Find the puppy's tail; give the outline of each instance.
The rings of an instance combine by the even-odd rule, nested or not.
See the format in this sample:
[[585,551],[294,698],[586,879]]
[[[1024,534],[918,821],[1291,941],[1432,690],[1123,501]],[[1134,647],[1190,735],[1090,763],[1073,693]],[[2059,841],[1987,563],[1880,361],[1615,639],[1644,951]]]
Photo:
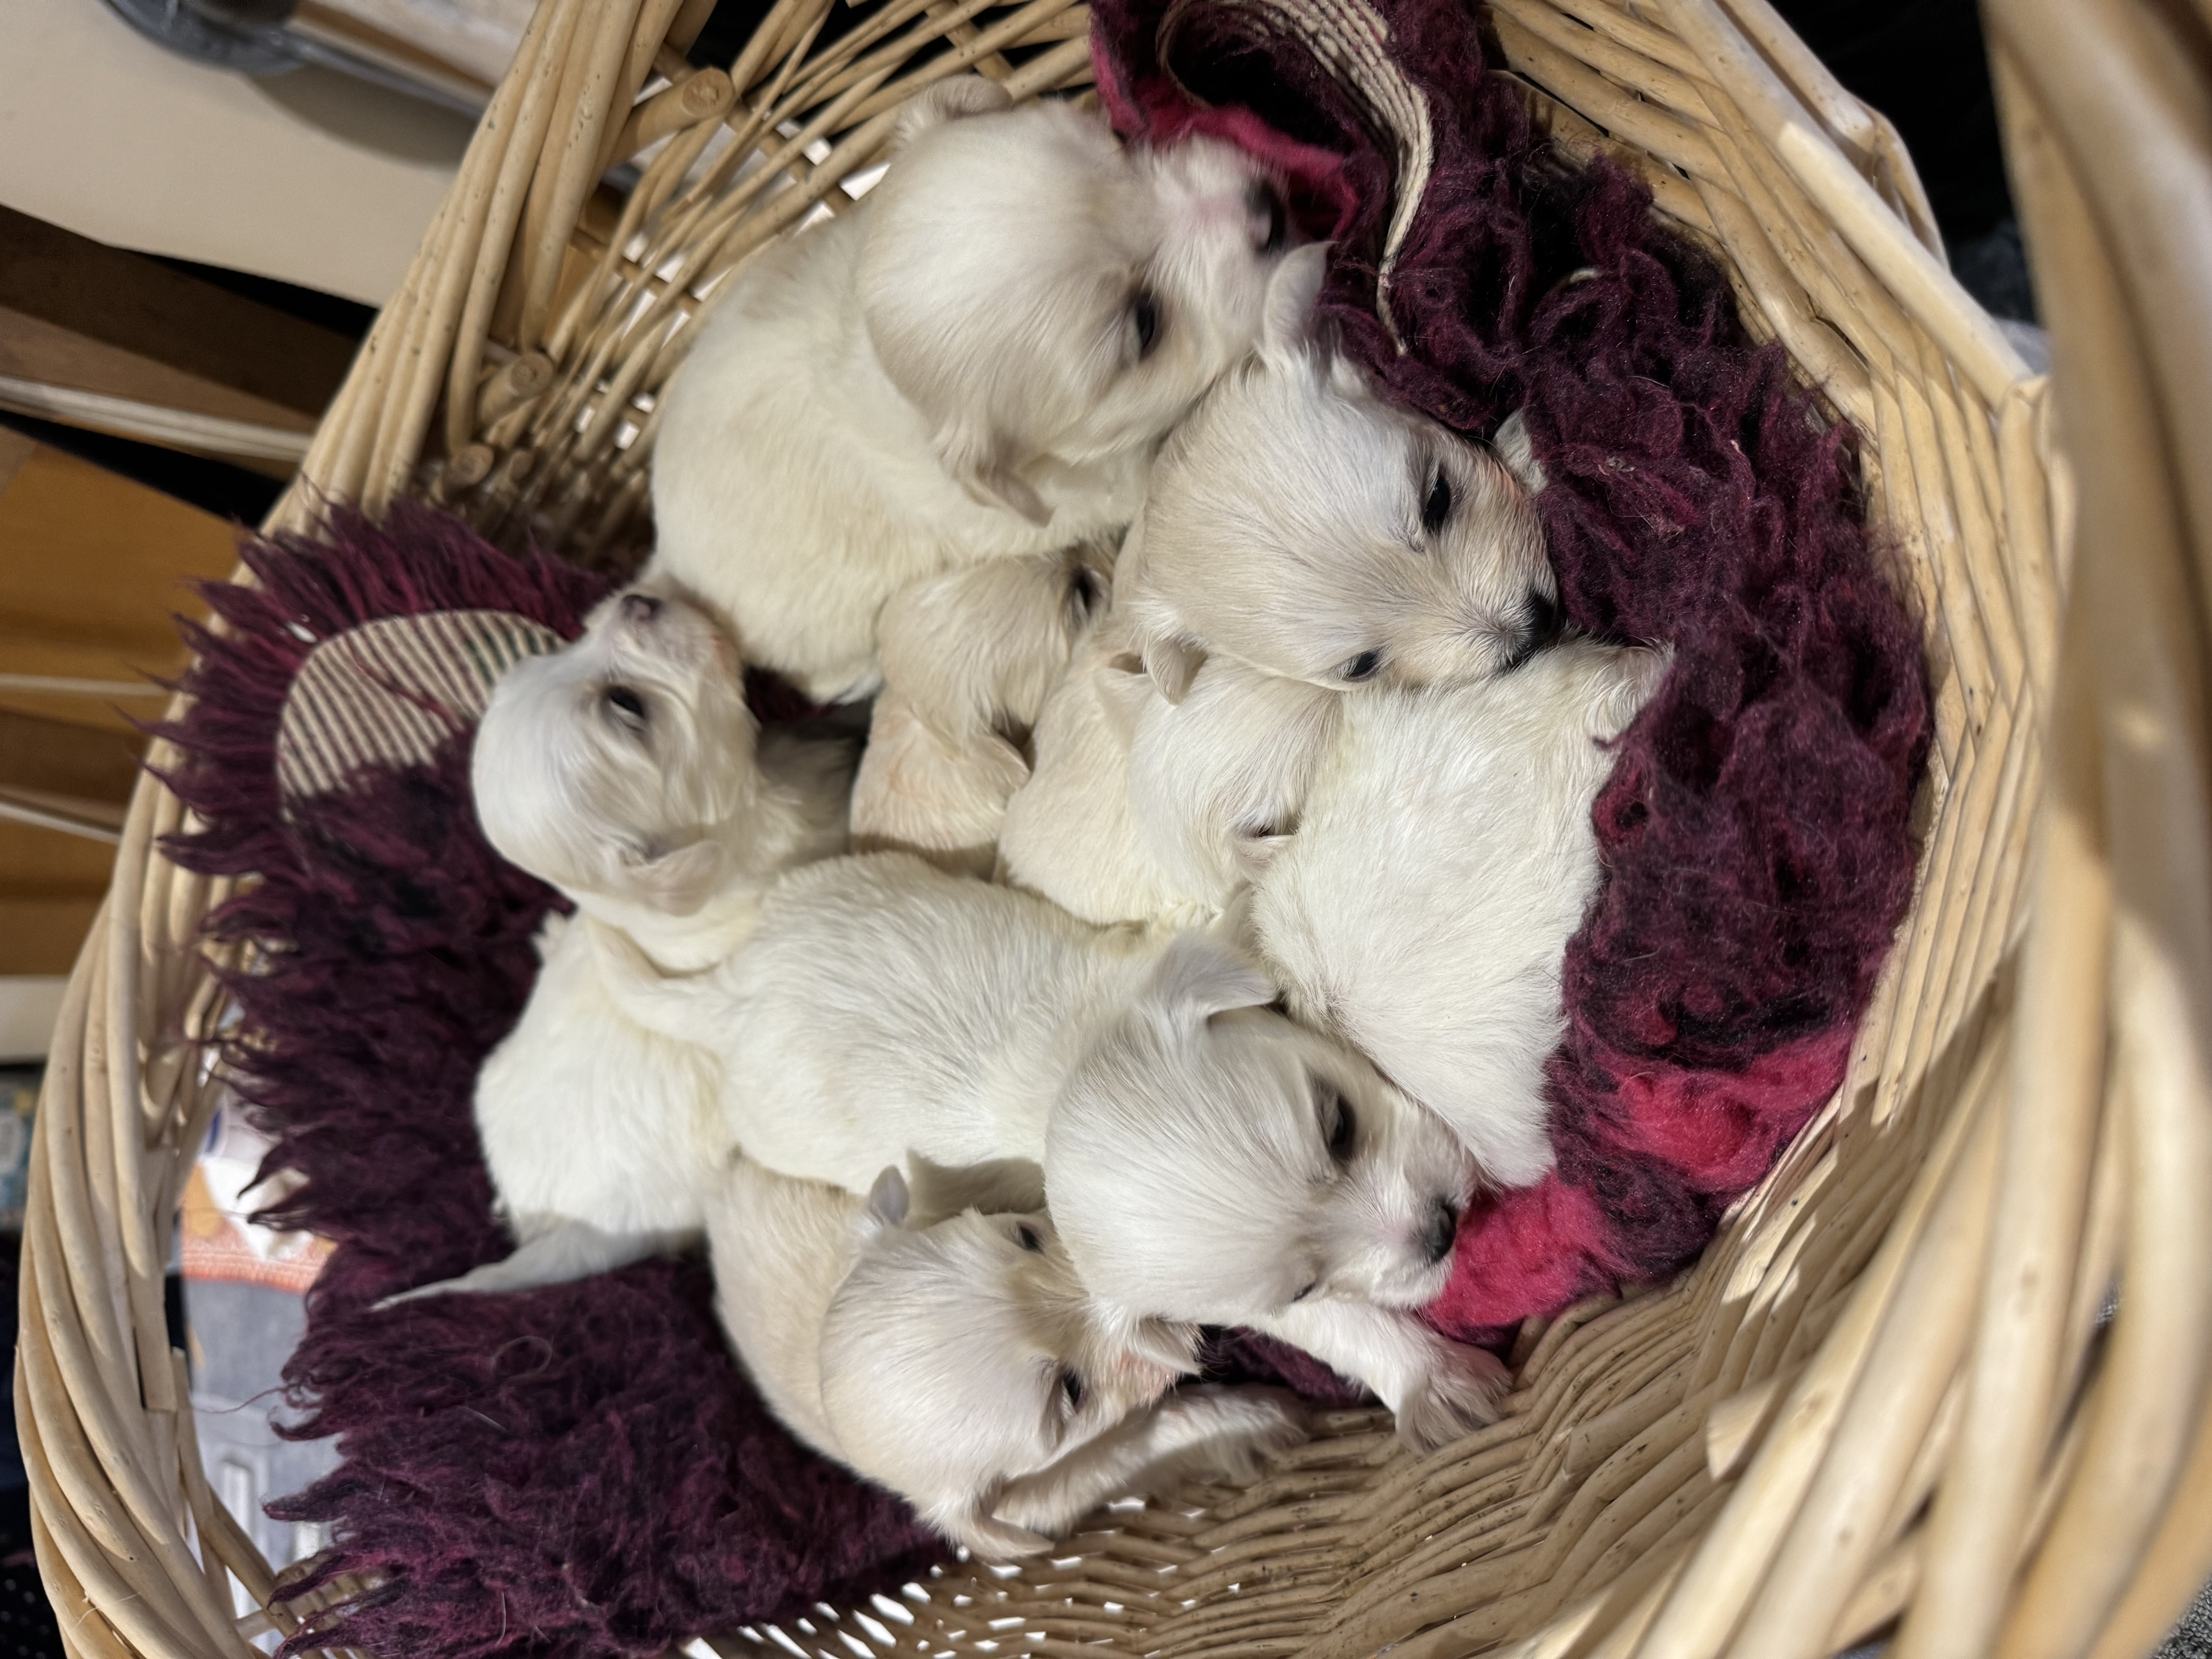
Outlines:
[[579,919],[589,927],[601,981],[610,998],[625,1016],[647,1030],[678,1041],[706,1044],[712,1036],[709,1000],[714,994],[714,969],[679,976],[666,975],[627,933],[589,918]]

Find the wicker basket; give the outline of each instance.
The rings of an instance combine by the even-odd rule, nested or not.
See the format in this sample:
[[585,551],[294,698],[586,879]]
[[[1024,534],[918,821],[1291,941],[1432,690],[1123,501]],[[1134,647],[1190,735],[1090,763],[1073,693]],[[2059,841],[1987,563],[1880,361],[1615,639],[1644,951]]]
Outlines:
[[[820,1616],[780,1634],[814,1653],[1121,1650],[1221,1659],[1449,1656],[1503,1644],[1524,1659],[1790,1659],[1830,1653],[1900,1620],[1902,1655],[2124,1656],[2148,1651],[2212,1564],[2212,1436],[2204,1388],[2212,1323],[2212,1092],[2206,1086],[2212,945],[2204,681],[2212,545],[2212,314],[2185,280],[2212,268],[2206,147],[2188,9],[2120,0],[1991,0],[2004,100],[2042,288],[2051,306],[2096,580],[2066,585],[2074,510],[2046,390],[1947,275],[1921,191],[1890,126],[1844,93],[1759,0],[1496,0],[1498,40],[1565,144],[1621,155],[1652,181],[1660,209],[1726,259],[1753,329],[1778,337],[1838,413],[1862,428],[1874,512],[1918,584],[1936,670],[1938,721],[1918,897],[1839,1095],[1677,1284],[1524,1330],[1506,1419],[1417,1462],[1373,1413],[1343,1413],[1256,1488],[1105,1517],[1060,1561],[931,1581],[928,1596]],[[278,523],[301,524],[314,497],[428,496],[499,536],[527,528],[583,558],[621,557],[641,546],[653,398],[684,348],[699,291],[878,158],[902,98],[970,65],[1028,96],[1087,79],[1086,17],[1065,0],[902,0],[827,48],[817,44],[834,0],[779,0],[726,75],[684,62],[704,0],[544,0],[423,248],[329,414]],[[194,930],[223,891],[154,852],[182,811],[150,778],[137,793],[106,908],[71,981],[39,1115],[15,1391],[42,1571],[76,1654],[244,1655],[230,1578],[265,1603],[272,1575],[206,1487],[161,1300],[166,1239],[215,1092],[197,1047],[222,1013]],[[599,182],[611,167],[664,139],[625,199]],[[684,177],[725,125],[736,140],[702,183]],[[720,1651],[763,1649],[768,1632],[714,1637]],[[1362,0],[1316,0],[1357,25]]]

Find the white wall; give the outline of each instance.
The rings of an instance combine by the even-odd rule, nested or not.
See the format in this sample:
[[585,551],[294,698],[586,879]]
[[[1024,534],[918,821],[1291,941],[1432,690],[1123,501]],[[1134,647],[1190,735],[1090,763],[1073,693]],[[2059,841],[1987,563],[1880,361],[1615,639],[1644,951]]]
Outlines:
[[111,245],[253,271],[380,306],[400,281],[456,166],[469,126],[463,118],[313,68],[261,82],[194,64],[141,38],[95,0],[0,0],[0,204]]

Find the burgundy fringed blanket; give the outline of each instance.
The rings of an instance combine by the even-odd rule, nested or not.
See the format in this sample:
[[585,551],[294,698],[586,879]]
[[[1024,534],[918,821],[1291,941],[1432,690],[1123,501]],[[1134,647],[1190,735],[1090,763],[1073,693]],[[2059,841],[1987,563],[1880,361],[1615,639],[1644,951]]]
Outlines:
[[391,1581],[331,1638],[388,1656],[657,1655],[674,1640],[896,1585],[939,1556],[904,1506],[799,1448],[765,1411],[724,1351],[702,1264],[660,1262],[527,1295],[429,1300],[372,1313],[377,1297],[505,1255],[469,1109],[477,1066],[518,1017],[538,967],[531,940],[554,895],[489,849],[470,807],[465,735],[447,743],[429,766],[366,774],[342,793],[280,801],[275,761],[279,709],[313,645],[372,618],[477,608],[517,612],[573,636],[601,582],[550,561],[512,561],[440,514],[402,504],[381,530],[355,514],[336,514],[326,540],[249,544],[245,555],[261,586],[206,590],[227,632],[193,631],[192,711],[173,736],[187,758],[171,782],[207,826],[167,849],[187,868],[259,878],[210,919],[212,933],[259,947],[254,969],[231,981],[243,1022],[228,1060],[240,1091],[276,1144],[270,1165],[305,1177],[274,1218],[330,1237],[338,1246],[308,1298],[307,1335],[285,1371],[303,1436],[339,1435],[337,1471],[271,1512],[335,1524],[336,1550],[313,1583],[343,1572],[380,1573]]
[[1851,1037],[1911,891],[1909,813],[1930,734],[1920,635],[1869,548],[1850,430],[1828,427],[1790,380],[1784,355],[1746,342],[1723,272],[1651,216],[1648,192],[1617,165],[1565,166],[1534,130],[1521,88],[1484,70],[1482,42],[1463,0],[1377,0],[1389,67],[1427,116],[1425,150],[1325,72],[1309,47],[1238,0],[1095,0],[1093,43],[1102,96],[1122,133],[1158,140],[1209,131],[1272,158],[1288,174],[1305,228],[1335,243],[1319,312],[1339,341],[1395,400],[1478,436],[1522,405],[1548,483],[1539,501],[1569,617],[1600,636],[1674,645],[1674,670],[1631,730],[1595,814],[1607,882],[1564,963],[1568,1034],[1549,1066],[1556,1170],[1538,1186],[1498,1194],[1462,1224],[1453,1281],[1429,1315],[1446,1332],[1481,1339],[1621,1281],[1656,1279],[1686,1262],[1841,1080]]

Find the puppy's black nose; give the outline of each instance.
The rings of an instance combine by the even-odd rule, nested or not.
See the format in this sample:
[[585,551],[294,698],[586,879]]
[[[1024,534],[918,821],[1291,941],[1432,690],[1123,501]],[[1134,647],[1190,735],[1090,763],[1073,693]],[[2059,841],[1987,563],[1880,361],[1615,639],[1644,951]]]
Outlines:
[[1522,637],[1505,667],[1516,668],[1539,652],[1558,643],[1563,633],[1565,622],[1564,610],[1556,597],[1537,591],[1530,592],[1523,605]]
[[1264,180],[1255,180],[1247,186],[1246,204],[1256,228],[1264,224],[1264,236],[1258,245],[1258,251],[1265,255],[1280,252],[1286,244],[1288,233],[1288,210],[1283,195],[1273,184]]
[[1540,592],[1531,593],[1528,601],[1528,632],[1531,643],[1540,647],[1557,642],[1565,626],[1565,612],[1556,596]]
[[647,594],[634,592],[623,596],[623,611],[626,619],[637,623],[649,622],[658,616],[663,608],[663,600]]
[[1425,1241],[1430,1263],[1440,1262],[1450,1255],[1455,1244],[1461,1212],[1458,1206],[1448,1201],[1440,1201],[1432,1214]]

